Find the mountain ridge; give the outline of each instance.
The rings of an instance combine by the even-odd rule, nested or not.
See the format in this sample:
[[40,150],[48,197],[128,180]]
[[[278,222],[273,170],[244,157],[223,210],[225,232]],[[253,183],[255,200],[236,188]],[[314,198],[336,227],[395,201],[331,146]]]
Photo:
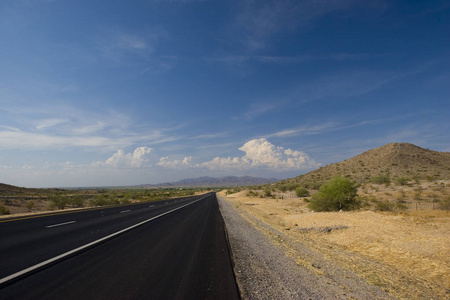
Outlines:
[[246,186],[268,184],[273,183],[279,181],[279,179],[273,178],[266,178],[247,176],[230,176],[218,177],[202,176],[202,177],[183,179],[178,181],[172,182],[168,182],[156,184],[149,184],[139,185],[139,187],[231,187]]
[[427,179],[431,180],[440,179],[450,179],[450,152],[440,152],[422,148],[413,144],[407,143],[391,143],[364,152],[341,162],[330,164],[305,174],[292,178],[280,181],[279,184],[292,183],[317,186],[337,175],[346,177],[357,183],[362,183],[369,182],[379,175],[386,175],[392,178],[406,177],[410,179]]

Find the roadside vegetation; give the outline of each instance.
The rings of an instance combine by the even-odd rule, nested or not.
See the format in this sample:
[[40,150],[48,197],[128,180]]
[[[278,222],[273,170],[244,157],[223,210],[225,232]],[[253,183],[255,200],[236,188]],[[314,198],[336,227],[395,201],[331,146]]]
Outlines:
[[354,183],[347,178],[337,176],[332,179],[321,186],[318,192],[314,194],[308,206],[311,210],[320,211],[318,212],[327,211],[352,210],[360,207],[360,203],[356,200],[357,193],[357,189]]
[[53,210],[58,210],[113,205],[120,205],[163,200],[173,198],[191,196],[209,190],[208,188],[179,188],[157,189],[127,189],[101,188],[99,189],[49,189],[45,190],[23,189],[10,194],[4,191],[0,192],[0,215],[7,215],[21,213],[35,212]]

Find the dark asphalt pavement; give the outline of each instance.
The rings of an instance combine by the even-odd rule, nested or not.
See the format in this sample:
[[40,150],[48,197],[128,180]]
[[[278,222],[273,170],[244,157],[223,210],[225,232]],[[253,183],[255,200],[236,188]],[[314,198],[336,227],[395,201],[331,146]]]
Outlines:
[[173,211],[46,267],[11,282],[4,283],[0,291],[1,299],[240,299],[234,276],[222,217],[219,211],[215,194],[209,194],[199,201],[199,197],[166,201],[156,204],[148,203],[130,206],[14,221],[0,223],[0,280],[21,269],[50,258],[117,231],[149,219],[187,204],[192,203],[180,209]]

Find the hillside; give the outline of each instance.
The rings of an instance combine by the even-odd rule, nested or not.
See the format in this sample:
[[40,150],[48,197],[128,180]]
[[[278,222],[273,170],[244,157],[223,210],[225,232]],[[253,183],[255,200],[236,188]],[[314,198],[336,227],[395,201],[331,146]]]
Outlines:
[[205,176],[207,177],[203,177],[188,179],[184,179],[179,181],[167,183],[163,183],[152,185],[145,185],[142,187],[232,187],[243,186],[258,185],[272,183],[279,180],[272,178],[264,178],[245,176],[238,177],[234,176],[229,176],[217,178],[213,177],[209,177]]
[[326,181],[337,175],[344,176],[355,182],[360,183],[370,182],[374,178],[381,175],[387,175],[392,179],[402,177],[410,179],[434,180],[435,179],[450,179],[450,152],[439,152],[421,148],[412,144],[406,143],[392,143],[365,152],[345,161],[325,166],[309,173],[279,182],[278,184],[295,183],[309,186],[315,188]]
[[28,189],[11,185],[0,183],[0,195],[6,194],[10,195],[13,194],[17,194],[22,193],[27,191]]

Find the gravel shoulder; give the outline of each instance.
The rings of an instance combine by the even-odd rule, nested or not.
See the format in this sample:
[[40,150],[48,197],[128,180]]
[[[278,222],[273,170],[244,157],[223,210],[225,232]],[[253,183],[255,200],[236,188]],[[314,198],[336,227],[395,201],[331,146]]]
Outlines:
[[395,299],[378,286],[369,284],[351,271],[343,268],[321,253],[306,245],[294,240],[284,233],[242,210],[225,197],[218,196],[219,206],[224,219],[232,252],[234,264],[234,269],[241,294],[243,299],[376,299]]

